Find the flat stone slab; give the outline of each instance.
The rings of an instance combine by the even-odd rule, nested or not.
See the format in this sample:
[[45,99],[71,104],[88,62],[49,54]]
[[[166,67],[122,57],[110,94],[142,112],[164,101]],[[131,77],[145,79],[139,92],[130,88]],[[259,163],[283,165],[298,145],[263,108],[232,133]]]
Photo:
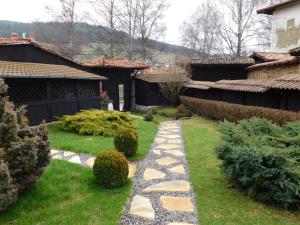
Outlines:
[[170,139],[166,142],[169,144],[182,144],[184,143],[180,140],[172,139]]
[[163,152],[173,155],[177,157],[183,157],[184,155],[185,154],[181,151],[177,150],[167,150]]
[[78,164],[82,164],[80,157],[77,155],[73,156],[70,160],[67,160],[72,163]]
[[165,138],[156,138],[155,141],[155,143],[159,143],[157,144],[162,143],[166,142],[167,139]]
[[182,180],[176,180],[174,181],[169,181],[156,184],[144,189],[144,192],[181,192],[189,192],[191,188],[190,183],[186,181]]
[[76,155],[76,153],[67,151],[64,152],[64,157],[68,157]]
[[129,173],[128,177],[131,178],[133,178],[135,176],[136,172],[136,164],[134,163],[129,163]]
[[159,150],[153,150],[153,153],[157,155],[161,155],[161,151]]
[[168,166],[178,162],[178,161],[168,156],[166,157],[165,157],[155,160],[158,165],[163,166]]
[[152,206],[150,199],[147,198],[139,195],[136,195],[132,200],[131,204],[130,213],[130,214],[142,217],[144,218],[153,219],[155,218],[155,212]]
[[53,158],[51,159],[61,160],[64,158],[60,155],[55,155],[51,157]]
[[95,157],[92,157],[88,159],[86,163],[90,168],[94,168],[93,167],[95,161]]
[[145,171],[143,176],[144,180],[148,181],[151,180],[158,179],[162,179],[166,177],[166,174],[155,169],[147,168]]
[[183,165],[181,165],[168,169],[169,171],[174,173],[181,174],[185,174],[186,173],[185,169]]
[[167,150],[171,150],[178,149],[182,146],[178,144],[160,144],[155,147],[158,149]]
[[57,150],[51,150],[50,153],[52,156],[57,154],[61,152]]
[[194,212],[195,209],[191,197],[181,197],[165,196],[161,196],[160,199],[162,203],[164,209],[168,211],[183,212]]
[[161,135],[158,137],[162,138],[173,139],[179,139],[182,137],[178,135]]

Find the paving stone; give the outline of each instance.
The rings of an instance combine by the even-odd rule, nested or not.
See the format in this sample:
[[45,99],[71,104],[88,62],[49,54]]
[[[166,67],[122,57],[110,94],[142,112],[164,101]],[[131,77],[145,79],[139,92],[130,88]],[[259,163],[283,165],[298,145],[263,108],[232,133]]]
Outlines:
[[62,155],[56,155],[52,156],[52,159],[62,160],[63,159]]
[[168,169],[169,171],[174,173],[181,174],[185,174],[186,173],[185,169],[183,165],[181,165]]
[[155,212],[152,206],[150,199],[147,198],[139,195],[136,195],[132,200],[131,204],[130,213],[130,214],[142,217],[144,218],[153,219],[155,218]]
[[171,131],[159,131],[159,133],[157,134],[162,135],[171,135],[175,133]]
[[61,152],[57,150],[51,150],[50,153],[52,156],[57,154]]
[[67,151],[65,151],[63,155],[65,156],[63,157],[68,157],[76,155],[76,153]]
[[180,147],[180,145],[178,144],[160,144],[156,146],[157,149],[168,150],[172,150],[177,149],[177,151]]
[[180,139],[182,137],[179,135],[160,135],[161,138],[176,139]]
[[136,164],[134,163],[129,163],[129,173],[128,177],[131,178],[133,178],[135,176],[136,172]]
[[183,157],[184,155],[185,154],[181,151],[177,150],[167,150],[163,152],[170,154],[171,154],[177,157]]
[[157,164],[159,164],[161,166],[168,166],[178,162],[178,161],[168,156],[166,157],[165,157],[155,160]]
[[197,225],[195,224],[187,223],[177,222],[173,222],[168,224],[169,225]]
[[93,167],[95,161],[95,157],[92,157],[88,159],[86,163],[90,168],[94,168]]
[[172,139],[170,139],[166,142],[169,144],[182,144],[184,143],[180,140]]
[[155,169],[147,168],[145,171],[143,176],[144,180],[148,181],[151,180],[157,179],[161,179],[166,177],[166,174]]
[[153,185],[145,189],[144,188],[144,192],[158,192],[162,191],[171,192],[189,192],[191,187],[190,186],[189,182],[182,180],[174,180],[176,181],[171,181],[163,182]]
[[162,203],[164,209],[168,210],[166,211],[184,212],[194,212],[195,209],[191,197],[183,197],[165,196],[161,196],[160,199]]
[[80,157],[77,155],[73,156],[69,161],[68,159],[69,162],[78,164],[82,164]]
[[157,155],[161,155],[161,151],[159,150],[153,150],[153,153]]
[[167,139],[165,138],[155,138],[155,143],[162,143],[166,142]]

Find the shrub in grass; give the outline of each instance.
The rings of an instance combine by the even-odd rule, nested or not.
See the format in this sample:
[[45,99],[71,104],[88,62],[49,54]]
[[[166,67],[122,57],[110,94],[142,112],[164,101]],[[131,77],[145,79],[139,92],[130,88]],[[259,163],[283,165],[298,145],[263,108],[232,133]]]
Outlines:
[[68,131],[74,132],[79,134],[92,135],[99,135],[112,137],[120,127],[132,128],[133,130],[135,127],[134,120],[129,113],[117,112],[113,111],[95,110],[85,110],[80,112],[75,115],[69,115],[61,117],[59,120],[58,126],[62,129]]
[[153,121],[153,115],[152,110],[149,110],[144,116],[144,120],[149,122],[152,121]]
[[252,106],[248,106],[217,101],[208,100],[190,97],[185,96],[181,96],[180,99],[182,104],[186,105],[191,111],[200,115],[206,117],[222,121],[227,120],[231,122],[236,122],[245,119],[249,119],[253,117],[265,118],[274,122],[281,125],[291,122],[295,121],[300,120],[300,113],[286,111],[282,110],[260,107]]
[[176,113],[176,119],[184,118],[187,117],[191,117],[192,115],[191,111],[184,105],[182,104],[179,106],[178,107]]
[[107,151],[109,152],[104,152],[99,154],[96,158],[93,168],[93,172],[96,178],[96,182],[101,186],[103,186],[107,188],[115,188],[121,186],[125,184],[128,178],[129,171],[128,162],[123,154],[117,151]]
[[253,118],[249,120],[244,120],[236,124],[228,122],[224,122],[220,129],[222,136],[222,142],[216,148],[217,155],[223,162],[222,166],[225,172],[232,181],[237,184],[251,197],[262,202],[280,205],[286,208],[295,208],[300,209],[300,122],[291,123],[283,127],[280,127],[264,119]]
[[132,129],[122,128],[120,128],[117,132],[114,138],[114,143],[115,149],[119,151],[120,152],[124,153],[125,156],[128,157],[134,156],[137,151],[138,147],[138,137],[136,131]]
[[5,86],[3,80],[0,79],[0,179],[0,211],[8,208],[16,199],[18,195],[35,184],[43,172],[44,168],[48,165],[50,159],[49,155],[50,151],[47,128],[44,124],[33,128],[28,127],[28,121],[25,116],[25,106],[16,110],[12,103],[8,101],[8,98],[3,96],[7,90],[7,86]]

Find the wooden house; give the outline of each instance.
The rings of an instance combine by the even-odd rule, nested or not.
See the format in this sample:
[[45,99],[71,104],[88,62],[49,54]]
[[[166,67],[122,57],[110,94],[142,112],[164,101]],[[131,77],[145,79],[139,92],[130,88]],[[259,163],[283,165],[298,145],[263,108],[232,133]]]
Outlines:
[[23,105],[27,105],[28,114],[27,115],[31,125],[35,125],[40,123],[44,120],[47,122],[53,121],[58,117],[69,114],[75,114],[81,110],[94,108],[99,109],[100,107],[100,96],[99,81],[105,80],[107,78],[67,66],[61,65],[34,63],[22,62],[0,61],[0,78],[4,79],[9,88],[8,89],[8,95],[17,107]]
[[243,79],[247,79],[247,67],[254,64],[254,60],[249,58],[203,58],[199,59],[190,59],[183,62],[180,64],[186,65],[190,70],[191,75],[191,79],[197,81],[216,81],[226,79],[230,80]]
[[[83,66],[91,72],[96,74],[103,75],[109,79],[103,82],[103,90],[107,91],[109,98],[112,100],[115,110],[130,111],[134,100],[135,92],[134,76],[141,70],[149,68],[149,66],[145,64],[139,63],[125,59],[103,58],[93,60],[89,61],[83,63]],[[123,109],[119,108],[122,106],[121,98],[124,97],[124,102]]]

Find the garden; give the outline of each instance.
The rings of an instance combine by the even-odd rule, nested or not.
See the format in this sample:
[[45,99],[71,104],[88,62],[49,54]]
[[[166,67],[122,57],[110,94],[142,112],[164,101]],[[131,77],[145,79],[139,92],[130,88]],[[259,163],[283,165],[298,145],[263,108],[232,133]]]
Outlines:
[[[178,108],[166,107],[153,108],[147,112],[122,113],[98,110],[86,110],[75,115],[61,117],[58,121],[48,125],[44,124],[29,128],[23,107],[16,109],[3,95],[8,88],[1,82],[0,87],[1,100],[0,105],[0,116],[1,120],[0,133],[1,144],[0,149],[0,224],[17,225],[40,224],[44,225],[61,224],[95,224],[114,225],[119,223],[132,191],[134,179],[128,179],[129,163],[142,162],[150,153],[152,143],[160,141],[155,136],[159,129],[162,137],[177,136],[175,124],[167,124],[168,129],[175,129],[175,134],[170,135],[158,125],[162,122],[179,119],[182,129],[190,179],[195,193],[199,220],[203,224],[221,225],[226,224],[236,224],[289,225],[300,224],[300,122],[286,122],[280,126],[265,119],[253,118],[236,122],[219,122],[194,115],[182,104]],[[92,168],[60,160],[50,160],[50,149],[89,155],[96,159]],[[156,162],[162,165],[170,163],[162,160]],[[180,139],[171,139],[174,146]],[[180,157],[181,152],[174,151]]]

